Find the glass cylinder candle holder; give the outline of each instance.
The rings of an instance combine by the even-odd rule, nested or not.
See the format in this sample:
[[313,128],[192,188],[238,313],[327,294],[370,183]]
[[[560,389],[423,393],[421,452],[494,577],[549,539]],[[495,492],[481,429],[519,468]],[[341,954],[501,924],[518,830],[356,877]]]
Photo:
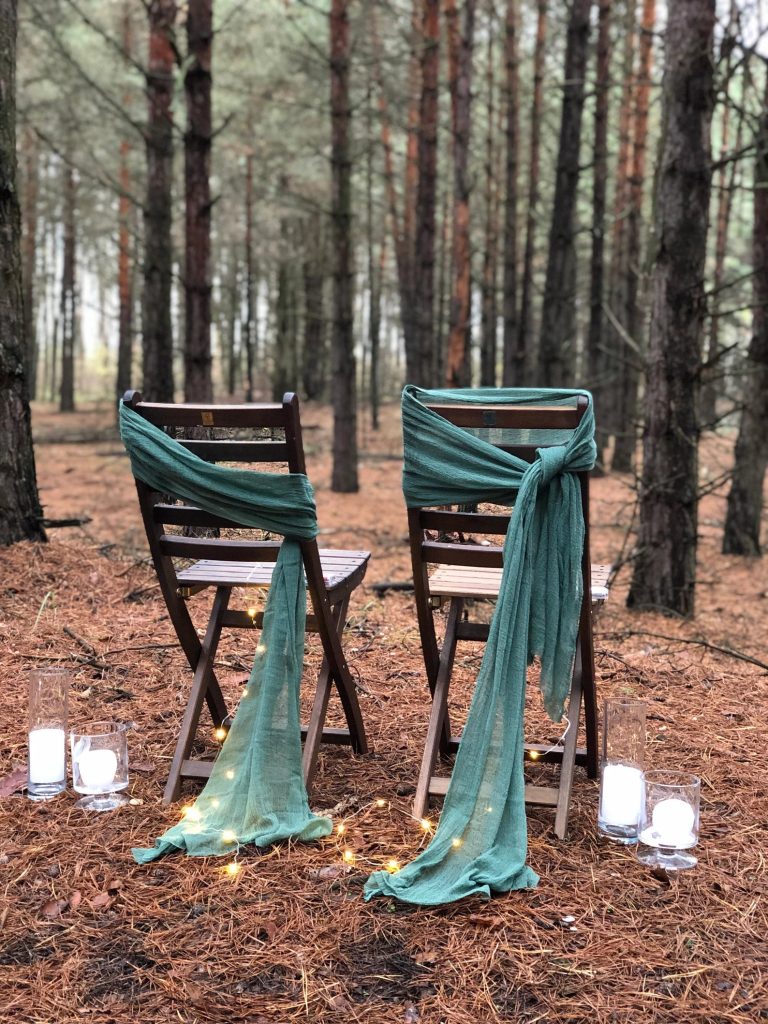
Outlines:
[[102,811],[111,810],[127,803],[127,797],[119,792],[128,787],[128,758],[125,726],[112,722],[91,722],[80,731],[73,731],[70,736],[72,763],[73,789],[84,796],[75,805],[84,809]]
[[58,667],[51,667],[32,671],[29,675],[28,730],[28,772],[27,795],[32,800],[48,800],[66,789],[66,754],[67,706],[71,675],[68,670]]
[[646,773],[643,813],[640,826],[637,856],[641,863],[671,871],[693,868],[697,862],[696,856],[691,852],[698,842],[700,813],[700,779],[695,775],[686,772],[657,770]]
[[622,698],[608,698],[604,704],[603,735],[603,757],[601,771],[598,829],[601,834],[614,841],[626,844],[637,842],[643,806],[643,769],[645,749],[645,727],[646,707],[644,701]]

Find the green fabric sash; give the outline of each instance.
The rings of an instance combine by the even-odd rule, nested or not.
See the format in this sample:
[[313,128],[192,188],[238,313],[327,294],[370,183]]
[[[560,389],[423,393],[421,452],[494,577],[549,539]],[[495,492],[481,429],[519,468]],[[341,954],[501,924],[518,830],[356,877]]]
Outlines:
[[133,849],[134,858],[142,864],[176,848],[196,856],[232,854],[240,844],[266,846],[290,836],[309,841],[330,834],[331,820],[311,814],[301,764],[299,692],[303,660],[306,617],[306,586],[299,540],[314,538],[318,532],[312,487],[304,474],[276,474],[234,469],[205,462],[121,402],[120,429],[135,477],[157,491],[172,493],[213,514],[228,517],[244,525],[282,534],[284,539],[276,562],[264,614],[264,623],[249,682],[228,735],[207,784],[184,819],[166,831],[152,849]]
[[[428,391],[406,385],[402,401],[404,440],[403,486],[407,507],[486,501],[515,506],[504,545],[502,582],[470,710],[437,830],[427,849],[395,875],[382,870],[371,875],[365,887],[366,900],[379,893],[418,905],[440,905],[474,893],[486,895],[537,885],[538,877],[526,864],[527,846],[523,766],[523,721],[527,666],[537,654],[541,660],[541,686],[547,712],[559,721],[570,686],[581,607],[584,529],[579,481],[575,473],[592,468],[596,455],[592,401],[588,392],[565,390],[501,389]],[[451,424],[424,403],[537,404],[573,406],[582,394],[590,403],[576,431],[565,431],[558,447],[539,449],[532,465],[488,443],[481,434]],[[516,443],[537,443],[539,431],[517,432]]]

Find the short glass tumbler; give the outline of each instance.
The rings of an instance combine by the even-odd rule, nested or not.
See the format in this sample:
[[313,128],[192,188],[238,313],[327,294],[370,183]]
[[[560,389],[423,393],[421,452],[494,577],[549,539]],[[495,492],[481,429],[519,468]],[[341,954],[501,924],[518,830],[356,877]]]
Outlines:
[[695,775],[685,772],[660,770],[646,773],[644,806],[640,829],[637,856],[641,863],[671,871],[683,870],[696,866],[697,858],[691,851],[698,844],[700,813],[700,779]]
[[622,698],[608,698],[604,705],[603,732],[603,756],[601,770],[600,799],[598,817],[598,829],[601,834],[614,841],[633,845],[637,840],[643,804],[643,768],[645,749],[645,727],[646,707],[644,701]]
[[27,795],[30,799],[38,801],[50,799],[66,789],[66,752],[67,704],[71,675],[69,671],[60,667],[51,667],[32,671],[29,675],[28,731],[28,772]]
[[79,808],[101,811],[111,810],[127,803],[127,797],[119,792],[128,786],[128,761],[126,729],[123,725],[111,722],[92,722],[83,727],[81,731],[70,734],[73,784],[75,791],[84,795],[76,804]]

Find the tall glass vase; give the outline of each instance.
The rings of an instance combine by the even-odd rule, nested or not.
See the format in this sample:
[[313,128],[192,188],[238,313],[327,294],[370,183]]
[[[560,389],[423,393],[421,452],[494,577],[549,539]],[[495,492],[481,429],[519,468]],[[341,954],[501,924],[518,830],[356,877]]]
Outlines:
[[614,841],[626,844],[636,843],[643,810],[646,705],[643,701],[623,698],[608,698],[604,705],[603,732],[603,757],[601,769],[600,801],[598,819],[598,829],[601,834]]
[[71,676],[70,672],[62,668],[45,668],[30,672],[29,681],[28,767],[27,796],[33,800],[48,800],[66,789],[66,753],[67,705]]

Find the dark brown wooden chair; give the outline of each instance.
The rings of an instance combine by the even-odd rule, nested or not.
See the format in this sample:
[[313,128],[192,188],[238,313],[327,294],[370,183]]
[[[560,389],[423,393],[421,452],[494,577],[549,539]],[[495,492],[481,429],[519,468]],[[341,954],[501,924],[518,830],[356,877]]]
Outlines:
[[[191,691],[181,724],[163,802],[178,800],[183,778],[208,778],[213,762],[190,756],[204,700],[216,727],[227,727],[229,714],[213,667],[223,627],[260,629],[263,613],[228,608],[233,588],[268,588],[282,540],[262,539],[259,532],[190,505],[177,495],[160,494],[137,478],[136,487],[151,554],[172,623],[193,674]],[[300,542],[311,606],[306,631],[319,633],[323,655],[308,726],[302,728],[304,778],[310,789],[321,742],[350,745],[357,754],[367,752],[367,742],[355,686],[340,643],[350,597],[365,575],[370,552],[319,549],[316,540]],[[306,473],[297,395],[286,394],[281,404],[208,405],[145,403],[138,391],[128,391],[122,401],[155,425],[164,428],[182,428],[189,439],[179,438],[181,444],[210,462],[262,464],[272,473],[285,463],[289,472]],[[187,607],[192,595],[211,589],[215,592],[204,637],[200,640]],[[330,694],[334,684],[341,701],[348,728],[328,728],[324,726]],[[167,527],[181,527],[192,536],[169,531]]]
[[[489,623],[468,618],[476,602],[497,599],[502,572],[502,548],[498,540],[506,535],[511,514],[509,509],[482,506],[467,510],[463,508],[412,508],[408,513],[415,598],[427,677],[432,700],[427,736],[414,802],[414,816],[424,818],[430,796],[445,796],[450,776],[435,773],[439,756],[446,759],[457,752],[461,737],[451,733],[448,705],[449,687],[459,641],[486,642],[489,631]],[[586,766],[588,777],[595,778],[598,770],[597,717],[592,630],[592,604],[606,600],[610,566],[591,566],[589,539],[589,473],[579,473],[586,531],[582,564],[584,595],[573,676],[567,707],[568,728],[563,742],[555,745],[525,743],[526,760],[560,764],[557,786],[526,786],[526,803],[556,808],[555,831],[559,838],[565,837],[575,764]],[[429,406],[448,420],[460,426],[484,431],[484,438],[530,463],[538,447],[562,443],[563,431],[575,428],[587,407],[585,401],[576,407],[487,406],[454,404]],[[533,431],[530,443],[505,443],[504,430]],[[438,643],[434,612],[447,603],[443,642]],[[576,746],[582,705],[586,738],[585,748]]]

